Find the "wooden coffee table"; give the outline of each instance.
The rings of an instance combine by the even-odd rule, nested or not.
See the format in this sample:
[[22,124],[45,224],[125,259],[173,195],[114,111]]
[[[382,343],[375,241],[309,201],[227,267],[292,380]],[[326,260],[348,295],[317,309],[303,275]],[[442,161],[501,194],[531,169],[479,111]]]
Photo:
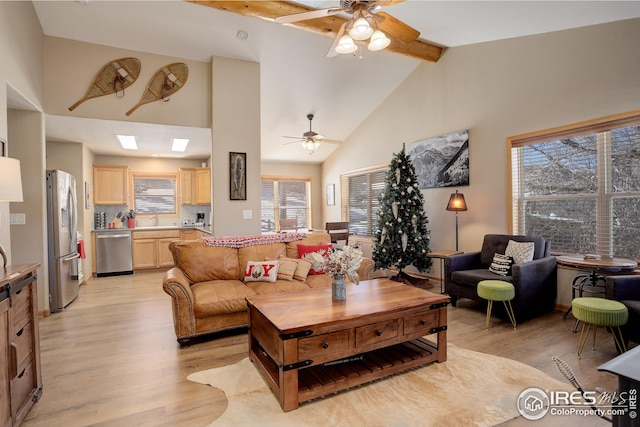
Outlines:
[[[347,301],[332,301],[330,288],[318,289],[247,297],[249,312],[249,357],[278,399],[284,412],[295,409],[303,402],[436,361],[446,361],[446,331],[448,296],[433,293],[386,279],[375,279],[361,282],[359,286],[347,284]],[[435,341],[423,337],[434,333]]]

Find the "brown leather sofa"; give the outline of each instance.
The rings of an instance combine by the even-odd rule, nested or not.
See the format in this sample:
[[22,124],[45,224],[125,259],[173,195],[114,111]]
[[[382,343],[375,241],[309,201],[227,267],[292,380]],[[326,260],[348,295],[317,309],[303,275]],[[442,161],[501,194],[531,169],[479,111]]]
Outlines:
[[[329,233],[314,233],[294,242],[261,244],[236,249],[227,247],[209,246],[202,241],[176,241],[169,244],[169,248],[173,256],[175,267],[168,270],[163,279],[163,290],[171,296],[175,331],[180,347],[188,347],[194,337],[235,329],[245,329],[248,325],[248,313],[245,297],[257,294],[306,290],[317,287],[327,287],[331,285],[331,278],[323,274],[307,276],[304,282],[296,280],[278,280],[274,283],[264,282],[242,282],[247,262],[285,257],[298,259],[298,244],[315,245],[330,242]],[[374,267],[373,261],[365,257],[359,271],[360,280],[366,280]]]

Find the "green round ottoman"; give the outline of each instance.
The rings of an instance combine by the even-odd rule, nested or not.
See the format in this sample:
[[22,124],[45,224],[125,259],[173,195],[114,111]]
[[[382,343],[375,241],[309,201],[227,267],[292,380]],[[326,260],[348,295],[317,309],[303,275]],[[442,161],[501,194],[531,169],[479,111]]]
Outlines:
[[477,288],[477,293],[479,297],[488,300],[485,329],[488,329],[489,327],[493,301],[502,301],[504,304],[508,315],[514,329],[516,329],[516,322],[515,317],[511,303],[511,301],[515,296],[515,289],[512,283],[500,280],[483,280],[478,283]]
[[620,327],[626,323],[628,319],[628,311],[624,304],[617,301],[594,297],[579,297],[572,300],[572,312],[575,318],[583,323],[578,345],[578,358],[580,358],[590,329],[593,324],[594,328],[592,349],[595,350],[595,343],[597,327],[600,326],[610,327],[617,347],[622,351],[626,351],[626,347],[622,338]]

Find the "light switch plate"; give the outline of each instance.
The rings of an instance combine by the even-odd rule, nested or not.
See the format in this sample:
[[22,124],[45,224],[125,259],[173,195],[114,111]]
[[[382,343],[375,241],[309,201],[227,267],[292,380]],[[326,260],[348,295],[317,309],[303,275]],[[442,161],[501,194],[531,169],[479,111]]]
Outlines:
[[252,219],[252,210],[243,210],[243,219]]
[[10,225],[22,225],[26,224],[26,214],[22,213],[11,213],[10,216]]

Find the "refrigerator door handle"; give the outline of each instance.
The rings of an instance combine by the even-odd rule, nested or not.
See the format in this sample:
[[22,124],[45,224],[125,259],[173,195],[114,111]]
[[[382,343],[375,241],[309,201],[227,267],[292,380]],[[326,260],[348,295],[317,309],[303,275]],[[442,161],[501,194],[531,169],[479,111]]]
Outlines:
[[69,255],[61,258],[62,261],[69,261],[71,260],[80,258],[80,254],[78,253],[74,253],[76,254]]

